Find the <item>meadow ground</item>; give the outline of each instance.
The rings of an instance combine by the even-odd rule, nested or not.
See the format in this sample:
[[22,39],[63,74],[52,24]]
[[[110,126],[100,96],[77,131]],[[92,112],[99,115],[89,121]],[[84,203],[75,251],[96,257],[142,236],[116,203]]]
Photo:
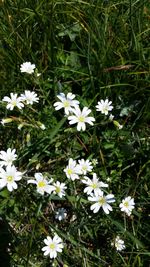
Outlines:
[[[150,197],[149,185],[150,161],[149,153],[150,147],[150,80],[149,76],[150,72],[150,2],[146,0],[46,0],[35,1],[17,0],[2,0],[0,4],[0,34],[1,38],[0,57],[1,67],[0,116],[1,120],[0,133],[0,266],[27,267],[46,267],[50,266],[69,267],[131,267],[150,267],[150,234],[149,225],[150,215],[149,211]],[[79,102],[75,102],[71,99],[65,99],[68,93],[72,93]],[[61,239],[54,240],[45,241],[48,235],[52,238],[57,234]],[[20,65],[26,62],[36,65],[28,68]],[[45,245],[44,240],[48,246],[46,250],[48,255],[44,256],[42,249]],[[107,99],[113,102],[106,105],[99,101]],[[19,98],[10,99],[10,93],[17,94]],[[86,115],[79,112],[85,107],[90,109],[91,113],[84,109]],[[123,202],[121,201],[131,195],[131,200]],[[85,159],[87,166],[82,167]],[[121,212],[120,203],[124,204]],[[86,120],[88,116],[92,117]]]

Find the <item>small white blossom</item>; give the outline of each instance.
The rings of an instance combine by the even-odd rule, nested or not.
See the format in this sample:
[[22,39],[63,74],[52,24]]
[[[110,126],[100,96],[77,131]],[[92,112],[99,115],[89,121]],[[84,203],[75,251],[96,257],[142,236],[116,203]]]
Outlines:
[[31,64],[31,62],[26,62],[22,64],[21,63],[20,70],[22,72],[24,72],[30,74],[34,73],[35,65],[36,64]]
[[65,219],[67,215],[67,213],[66,209],[62,208],[60,208],[56,211],[55,215],[55,219],[58,219],[60,221]]
[[61,198],[64,196],[65,196],[65,191],[67,188],[65,184],[66,183],[61,183],[58,181],[54,183],[53,184],[54,188],[53,193],[56,194]]
[[39,98],[38,98],[36,93],[34,92],[28,91],[30,90],[25,90],[24,94],[21,94],[21,98],[23,102],[24,100],[26,104],[30,104],[31,105],[35,102],[39,102]]
[[114,117],[114,115],[110,114],[109,119],[111,121],[113,121]]
[[75,115],[72,115],[68,117],[69,123],[69,124],[73,125],[71,124],[76,124],[77,122],[77,130],[79,131],[83,130],[84,132],[86,128],[86,123],[91,124],[89,125],[93,125],[93,123],[95,120],[95,118],[93,117],[88,117],[89,113],[91,113],[91,110],[86,107],[84,107],[82,111],[81,111],[79,107],[75,107],[72,111]]
[[114,196],[113,194],[109,194],[105,196],[102,194],[105,194],[101,191],[98,196],[93,195],[93,196],[88,197],[88,200],[94,202],[96,202],[89,208],[95,213],[97,213],[102,206],[103,211],[107,214],[109,214],[110,211],[112,211],[112,207],[108,204],[111,203],[115,202]]
[[16,150],[15,149],[11,150],[11,148],[8,148],[6,152],[4,151],[0,151],[0,166],[3,166],[12,165],[13,161],[15,161],[17,157],[17,154],[15,154]]
[[119,124],[118,127],[119,130],[123,128],[123,125]]
[[14,95],[14,93],[10,93],[10,97],[6,96],[1,100],[8,103],[6,107],[7,109],[12,110],[15,108],[13,107],[19,107],[17,108],[21,109],[25,106],[24,105],[21,101],[22,101],[22,98],[21,97],[17,97],[17,96],[16,92]]
[[93,168],[92,163],[88,160],[80,159],[82,160],[78,160],[79,164],[78,163],[80,170],[81,168],[81,173],[85,175],[88,173],[86,172],[91,172]]
[[17,171],[17,168],[16,170],[15,166],[8,165],[7,167],[6,165],[6,170],[5,170],[2,168],[0,168],[0,188],[2,188],[6,186],[7,188],[10,192],[13,191],[13,190],[18,188],[18,186],[16,182],[20,180],[21,180],[23,173]]
[[101,112],[103,114],[108,115],[108,112],[112,110],[113,108],[113,106],[111,106],[112,102],[113,101],[109,101],[108,99],[104,100],[100,100],[98,103],[98,105],[96,105],[96,110]]
[[125,249],[124,241],[122,239],[121,240],[119,236],[117,236],[114,243],[115,246],[117,251],[123,251],[121,250]]
[[122,200],[122,202],[119,206],[122,212],[123,211],[124,212],[129,216],[131,215],[132,211],[133,210],[135,205],[134,200],[135,199],[130,197],[132,196],[130,196],[126,197],[126,198]]
[[27,183],[30,184],[28,183],[36,184],[37,188],[37,192],[41,194],[42,195],[44,195],[45,192],[49,194],[51,194],[54,189],[55,191],[55,187],[54,186],[50,184],[53,180],[54,179],[50,179],[49,181],[45,178],[43,177],[42,173],[35,173],[35,179],[33,180],[28,180]]
[[49,236],[48,235],[46,239],[44,239],[44,243],[47,245],[43,247],[42,250],[43,252],[44,250],[44,256],[45,256],[49,255],[51,259],[54,258],[58,257],[57,256],[57,252],[62,252],[62,250],[64,246],[61,238],[57,235],[55,235],[53,239]]
[[100,195],[102,190],[100,189],[103,188],[108,187],[108,184],[106,184],[100,181],[99,180],[97,177],[96,173],[93,173],[93,178],[92,180],[90,179],[86,176],[84,176],[84,180],[82,180],[83,183],[87,185],[88,186],[84,189],[84,193],[88,193],[86,194],[91,195],[93,193],[96,195],[94,196],[98,196]]
[[71,93],[66,94],[68,95],[66,97],[64,93],[60,93],[60,94],[56,96],[60,99],[61,102],[58,102],[54,103],[54,106],[56,110],[58,110],[62,108],[64,108],[65,114],[68,115],[70,114],[68,113],[72,111],[72,108],[74,108],[79,105],[79,101],[75,100],[74,101],[75,95]]
[[75,160],[74,161],[71,157],[69,160],[68,166],[64,169],[64,171],[66,174],[67,178],[71,179],[73,182],[75,179],[79,179],[79,174],[81,174],[81,171],[78,165]]

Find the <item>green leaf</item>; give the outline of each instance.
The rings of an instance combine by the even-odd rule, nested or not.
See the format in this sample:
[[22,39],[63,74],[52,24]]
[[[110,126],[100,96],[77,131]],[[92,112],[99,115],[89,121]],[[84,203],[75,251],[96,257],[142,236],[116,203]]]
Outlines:
[[6,188],[4,189],[0,192],[0,196],[5,197],[3,198],[8,198],[10,194],[8,190]]

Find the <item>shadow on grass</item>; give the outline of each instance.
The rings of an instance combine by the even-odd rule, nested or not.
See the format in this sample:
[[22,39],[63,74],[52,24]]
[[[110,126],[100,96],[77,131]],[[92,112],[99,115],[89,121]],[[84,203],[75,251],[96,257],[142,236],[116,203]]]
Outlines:
[[8,223],[7,222],[6,220],[1,217],[0,218],[0,266],[3,267],[9,267],[10,265],[10,256],[8,252],[8,250],[11,240],[11,236]]

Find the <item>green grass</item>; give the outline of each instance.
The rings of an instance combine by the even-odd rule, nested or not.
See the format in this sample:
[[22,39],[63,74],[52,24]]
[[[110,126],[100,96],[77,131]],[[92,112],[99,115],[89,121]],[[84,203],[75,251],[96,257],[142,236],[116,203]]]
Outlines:
[[[88,267],[121,266],[145,267],[150,265],[149,239],[149,179],[150,163],[149,159],[150,135],[149,125],[150,113],[150,90],[149,86],[150,58],[149,36],[150,4],[148,0],[107,0],[74,0],[70,1],[60,0],[23,1],[17,0],[5,0],[0,2],[1,12],[0,28],[1,44],[0,50],[1,72],[1,84],[0,99],[12,92],[22,93],[26,90],[36,91],[40,98],[40,103],[35,105],[33,109],[27,108],[23,112],[6,110],[5,105],[1,102],[0,108],[1,118],[13,116],[13,122],[4,127],[0,124],[0,150],[5,150],[9,147],[16,148],[18,156],[17,166],[21,172],[27,170],[27,177],[33,177],[35,172],[46,172],[57,180],[65,181],[64,169],[70,157],[74,159],[98,159],[98,164],[94,170],[104,182],[110,176],[110,190],[115,194],[116,202],[112,213],[107,216],[101,211],[94,215],[91,211],[80,183],[68,183],[68,189],[66,198],[62,199],[47,196],[43,197],[37,194],[35,188],[26,185],[26,176],[17,191],[11,193],[4,189],[0,191],[0,213],[11,237],[10,241],[6,230],[6,240],[11,244],[10,251],[10,266],[22,267],[26,266],[44,267],[53,266],[49,259],[44,257],[41,250],[45,236],[51,234],[53,230],[58,233],[65,243],[65,250],[54,262],[54,266]],[[55,111],[53,105],[56,100],[56,95],[62,91],[75,93],[82,106],[90,107],[96,120],[95,127],[88,127],[86,132],[77,132],[75,127],[70,127],[66,119],[61,111]],[[101,115],[94,110],[98,100],[107,98],[113,102],[115,119],[125,126],[119,131]],[[125,219],[118,207],[121,199],[128,195],[134,196],[136,205],[132,216]],[[41,75],[38,79],[28,75],[20,73],[20,64],[27,61],[34,63]],[[126,247],[124,251],[119,253],[111,246],[111,242],[118,234],[124,239]],[[55,221],[54,212],[59,207],[66,207],[68,214],[67,220],[61,222]],[[45,132],[36,128],[38,120],[46,125]],[[28,125],[19,130],[16,128],[23,119]],[[0,241],[4,238],[0,229]],[[5,249],[0,249],[3,253]]]

